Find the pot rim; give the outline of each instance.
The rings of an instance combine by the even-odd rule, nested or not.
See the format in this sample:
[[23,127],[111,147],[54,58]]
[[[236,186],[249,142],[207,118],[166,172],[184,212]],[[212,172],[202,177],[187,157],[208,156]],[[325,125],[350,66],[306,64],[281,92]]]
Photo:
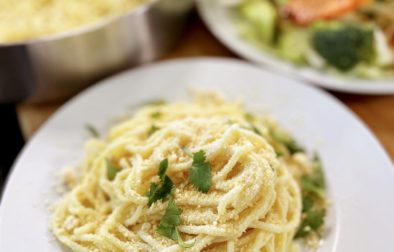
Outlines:
[[0,42],[0,49],[3,48],[18,46],[22,46],[38,44],[44,42],[53,42],[85,34],[102,28],[110,25],[116,22],[131,16],[143,14],[148,11],[151,7],[161,0],[148,0],[147,2],[136,7],[122,14],[110,17],[104,18],[92,23],[79,26],[70,30],[57,32],[53,34],[44,35],[36,38],[19,41],[14,42],[10,42],[4,43]]

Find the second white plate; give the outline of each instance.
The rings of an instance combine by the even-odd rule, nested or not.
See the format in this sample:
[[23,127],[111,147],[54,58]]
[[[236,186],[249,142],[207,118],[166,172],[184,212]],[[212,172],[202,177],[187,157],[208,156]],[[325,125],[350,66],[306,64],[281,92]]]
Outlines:
[[334,75],[309,67],[298,67],[256,47],[240,37],[227,8],[224,7],[219,0],[197,0],[197,5],[200,15],[215,36],[224,44],[237,54],[246,59],[271,69],[281,74],[285,73],[291,76],[307,80],[310,83],[332,90],[350,93],[367,94],[394,94],[394,78],[389,79],[371,80],[360,79]]

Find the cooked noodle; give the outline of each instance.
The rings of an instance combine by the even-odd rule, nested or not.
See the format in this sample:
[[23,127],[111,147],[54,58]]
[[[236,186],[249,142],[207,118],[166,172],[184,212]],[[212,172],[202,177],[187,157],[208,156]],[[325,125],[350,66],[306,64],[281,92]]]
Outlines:
[[[273,123],[268,120],[256,117],[254,124],[260,134],[256,134],[250,127],[250,123],[245,118],[245,111],[239,102],[227,102],[211,95],[203,95],[191,103],[176,103],[158,106],[152,105],[143,107],[130,119],[114,127],[105,141],[96,139],[89,142],[81,176],[75,186],[56,207],[52,223],[52,229],[57,238],[74,251],[246,251],[289,252],[293,246],[293,237],[301,220],[301,196],[300,189],[293,175],[294,163],[290,166],[286,160],[278,158],[268,138],[269,130]],[[148,207],[146,193],[149,189],[150,183],[158,181],[157,171],[160,162],[167,158],[169,163],[167,174],[175,184],[173,196],[178,207],[182,209],[179,228],[182,239],[186,242],[195,242],[191,248],[182,249],[177,242],[159,234],[156,230],[167,205],[168,201],[159,201]],[[207,193],[202,193],[187,181],[188,170],[192,163],[192,159],[187,152],[196,152],[203,149],[211,166],[212,185]],[[116,163],[121,169],[112,181],[107,178],[106,160]],[[152,124],[156,127],[157,131],[151,132]]]

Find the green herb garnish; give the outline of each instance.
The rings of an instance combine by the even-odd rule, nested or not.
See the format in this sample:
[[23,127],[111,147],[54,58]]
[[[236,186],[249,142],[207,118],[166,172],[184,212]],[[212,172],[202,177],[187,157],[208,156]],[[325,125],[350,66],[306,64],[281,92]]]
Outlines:
[[170,199],[164,215],[160,221],[160,223],[156,231],[160,234],[173,240],[178,240],[178,236],[176,233],[176,227],[181,224],[180,223],[180,215],[182,211],[180,208],[178,208],[174,200]]
[[312,208],[314,205],[314,200],[311,196],[307,195],[303,195],[302,198],[302,212],[307,212],[312,209]]
[[158,174],[161,180],[163,180],[165,178],[165,174],[167,170],[168,166],[168,159],[165,159],[161,161],[159,165],[159,169]]
[[305,150],[293,139],[287,134],[284,132],[277,130],[275,130],[271,132],[271,134],[272,138],[277,141],[284,145],[290,154],[292,155],[299,152],[305,152]]
[[247,114],[244,114],[245,119],[249,122],[250,126],[250,127],[256,134],[261,135],[262,135],[261,131],[254,125],[253,120],[254,122],[254,118],[253,114],[249,113],[245,113]]
[[111,181],[115,179],[116,175],[120,170],[120,168],[116,166],[111,162],[107,159],[106,162],[107,174],[107,178]]
[[171,193],[172,189],[174,185],[171,179],[166,175],[165,174],[168,167],[168,159],[164,159],[164,160],[160,162],[158,174],[160,179],[160,183],[151,183],[149,192],[147,193],[148,199],[148,205],[149,207],[155,202],[159,200],[165,200]]
[[303,176],[301,179],[301,187],[303,191],[305,191],[313,193],[322,198],[325,196],[325,192],[324,188],[320,186],[313,176]]
[[185,243],[182,239],[177,228],[180,224],[181,220],[180,219],[180,215],[182,211],[180,208],[178,208],[174,200],[171,198],[169,202],[164,215],[160,221],[160,223],[156,231],[160,234],[164,236],[173,240],[178,241],[178,243],[181,247],[185,248],[189,248],[193,246],[194,242],[189,244]]
[[150,114],[151,118],[156,119],[161,118],[159,117],[163,114],[159,111],[154,111],[156,112],[153,112]]
[[191,168],[189,170],[189,176],[188,178],[190,183],[194,185],[198,190],[204,193],[207,193],[211,185],[212,181],[210,168],[210,164],[206,160],[205,152],[201,149],[200,151],[193,154],[193,160]]
[[288,150],[289,150],[290,154],[294,154],[300,152],[304,152],[305,150],[293,139],[289,140],[289,141],[284,143]]
[[153,134],[161,128],[157,127],[155,124],[151,124],[153,125],[149,128],[148,132],[148,136],[152,135]]
[[312,232],[314,232],[320,228],[323,224],[324,222],[325,212],[324,208],[320,210],[311,210],[307,212],[295,236],[295,238],[302,238],[307,236]]
[[261,132],[254,124],[250,123],[250,125],[252,129],[256,134],[261,135],[263,134]]
[[311,193],[321,198],[325,198],[325,186],[324,175],[322,170],[321,163],[319,158],[316,154],[313,160],[313,172],[310,174],[302,176],[301,181],[301,187],[303,192],[306,193]]
[[253,114],[249,113],[245,113],[244,115],[245,119],[249,122],[251,122],[255,119],[254,118]]
[[302,209],[303,215],[302,219],[301,224],[294,238],[302,238],[308,236],[309,234],[317,232],[322,225],[323,225],[326,212],[324,203],[325,199],[325,185],[324,176],[321,163],[319,158],[316,154],[313,160],[313,170],[311,174],[305,175],[301,177],[302,203],[303,207]]
[[90,124],[86,124],[85,127],[85,128],[93,138],[99,138],[100,136],[99,132],[98,131],[94,126]]

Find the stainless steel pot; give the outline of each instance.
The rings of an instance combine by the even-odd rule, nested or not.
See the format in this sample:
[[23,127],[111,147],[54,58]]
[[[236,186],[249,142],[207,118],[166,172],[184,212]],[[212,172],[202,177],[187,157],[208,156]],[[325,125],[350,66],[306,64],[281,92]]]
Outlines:
[[51,100],[71,95],[95,81],[108,75],[134,65],[150,61],[158,57],[170,47],[177,38],[183,28],[187,16],[193,5],[193,0],[152,0],[152,1],[131,11],[125,15],[72,31],[44,37],[39,39],[22,43],[8,44],[0,44],[0,102],[14,102],[26,99],[33,101]]

